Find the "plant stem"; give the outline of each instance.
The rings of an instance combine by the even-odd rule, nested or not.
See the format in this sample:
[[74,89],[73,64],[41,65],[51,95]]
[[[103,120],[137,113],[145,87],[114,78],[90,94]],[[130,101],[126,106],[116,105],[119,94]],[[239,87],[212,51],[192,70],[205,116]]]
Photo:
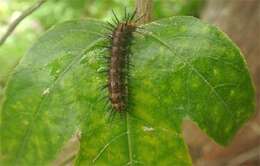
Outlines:
[[137,0],[136,3],[137,13],[137,17],[140,18],[139,23],[139,24],[143,24],[147,23],[151,21],[152,9],[152,0]]
[[22,12],[22,14],[11,23],[6,32],[0,39],[0,46],[3,45],[6,40],[11,34],[15,29],[21,21],[31,14],[36,10],[44,3],[48,0],[38,0],[38,1],[28,8]]

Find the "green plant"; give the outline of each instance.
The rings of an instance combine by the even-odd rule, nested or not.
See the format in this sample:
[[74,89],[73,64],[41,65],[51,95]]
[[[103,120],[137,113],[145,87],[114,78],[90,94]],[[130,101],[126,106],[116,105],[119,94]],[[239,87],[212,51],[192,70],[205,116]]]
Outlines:
[[134,66],[131,70],[131,91],[133,95],[130,103],[134,103],[129,111],[122,116],[116,116],[112,122],[108,122],[106,117],[105,102],[99,98],[106,93],[98,90],[106,81],[106,77],[98,72],[105,67],[101,57],[109,53],[98,46],[105,40],[99,36],[105,33],[104,23],[100,21],[89,19],[82,21],[70,21],[55,26],[37,41],[17,67],[7,86],[4,103],[1,115],[1,156],[3,165],[45,165],[53,161],[64,145],[76,132],[80,131],[80,150],[75,161],[75,165],[191,165],[191,161],[181,134],[181,123],[184,118],[190,118],[205,132],[219,144],[226,145],[242,124],[253,114],[255,98],[251,80],[244,60],[239,50],[226,35],[216,28],[191,17],[172,17],[145,24],[143,35],[135,34],[134,43],[131,47],[133,52],[131,59]]

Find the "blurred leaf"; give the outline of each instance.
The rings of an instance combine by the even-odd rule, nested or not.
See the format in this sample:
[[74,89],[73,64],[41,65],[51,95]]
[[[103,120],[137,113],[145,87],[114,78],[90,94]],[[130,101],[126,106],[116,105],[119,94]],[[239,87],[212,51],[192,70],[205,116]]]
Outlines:
[[38,19],[42,24],[45,29],[47,29],[54,25],[55,24],[69,20],[77,18],[81,18],[80,17],[82,14],[84,7],[85,1],[83,0],[72,0],[74,1],[68,0],[51,0],[43,6],[41,8],[38,12],[34,13],[34,18]]
[[154,0],[154,6],[153,4],[154,10],[154,15],[155,19],[172,16],[175,15],[185,15],[194,16],[198,17],[203,6],[205,0],[168,0],[164,1],[158,0]]
[[42,37],[30,50],[18,66],[8,85],[6,92],[6,98],[1,116],[1,149],[3,165],[45,165],[55,159],[63,145],[80,129],[82,133],[80,141],[80,150],[77,160],[77,165],[122,165],[127,164],[162,165],[192,165],[181,132],[181,124],[183,118],[189,117],[194,121],[211,137],[220,144],[226,144],[244,122],[252,115],[254,108],[254,92],[244,60],[238,48],[221,32],[217,29],[191,17],[174,17],[147,24],[142,35],[136,34],[132,50],[131,63],[135,65],[130,72],[130,95],[131,110],[122,116],[118,114],[112,122],[107,122],[105,106],[107,102],[99,99],[108,92],[99,91],[99,87],[106,83],[106,76],[98,73],[98,69],[106,67],[101,57],[109,53],[98,46],[104,40],[99,36],[105,32],[104,23],[92,20],[66,22],[55,27]]

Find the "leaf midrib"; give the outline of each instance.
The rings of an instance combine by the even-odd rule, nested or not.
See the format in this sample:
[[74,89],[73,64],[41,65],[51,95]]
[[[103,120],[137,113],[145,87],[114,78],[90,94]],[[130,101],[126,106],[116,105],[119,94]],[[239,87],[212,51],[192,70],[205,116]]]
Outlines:
[[129,165],[132,165],[133,163],[133,155],[132,148],[131,133],[131,125],[129,117],[129,113],[127,111],[126,114],[126,126],[127,134],[128,148],[129,161]]

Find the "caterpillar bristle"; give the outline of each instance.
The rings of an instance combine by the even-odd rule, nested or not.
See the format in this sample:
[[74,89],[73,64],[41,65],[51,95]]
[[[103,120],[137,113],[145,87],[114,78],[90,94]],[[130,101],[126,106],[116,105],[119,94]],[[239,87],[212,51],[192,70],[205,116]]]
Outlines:
[[104,48],[111,49],[113,47],[109,45],[106,46],[104,46]]
[[114,27],[111,27],[111,26],[107,24],[108,25],[103,25],[103,28],[106,30],[112,31]]
[[108,84],[104,84],[106,85],[101,86],[101,90],[102,90],[108,87]]
[[98,102],[103,101],[107,99],[107,96],[105,95],[98,97],[97,101],[100,101]]
[[137,9],[135,9],[132,15],[129,20],[130,21],[132,21],[136,15],[137,11]]
[[109,70],[99,70],[101,71],[97,71],[100,73],[108,73]]
[[113,31],[115,27],[116,28],[117,27],[113,24],[109,22],[107,22],[107,28],[108,26],[110,30]]
[[112,12],[114,16],[115,20],[116,19],[118,25],[120,22],[117,16],[114,11],[113,9]]
[[108,122],[112,122],[113,121],[115,117],[115,112],[116,114],[115,110],[114,112],[112,108],[109,112],[110,112],[108,118],[109,116],[108,121]]
[[127,12],[127,8],[125,6],[124,13],[124,21],[126,21]]
[[100,48],[104,48],[108,46],[107,45],[99,44],[95,45]]

